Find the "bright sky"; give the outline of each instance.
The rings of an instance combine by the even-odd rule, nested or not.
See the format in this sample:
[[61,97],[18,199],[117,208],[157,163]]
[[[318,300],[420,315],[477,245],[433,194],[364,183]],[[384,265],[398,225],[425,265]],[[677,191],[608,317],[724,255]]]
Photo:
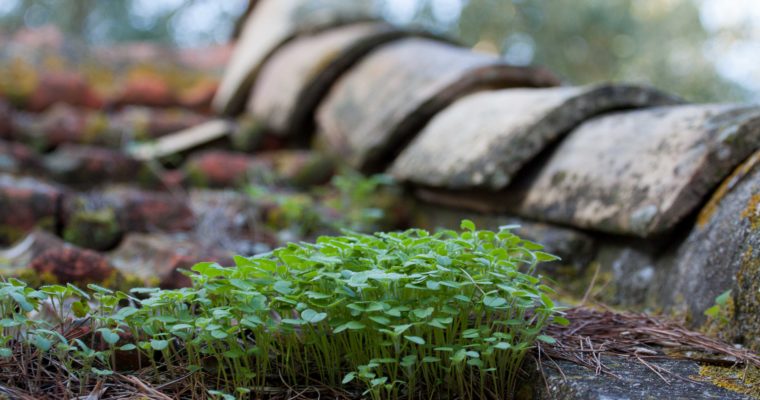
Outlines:
[[[746,87],[754,92],[754,100],[760,103],[760,0],[696,0],[700,6],[700,16],[704,27],[715,34],[712,39],[705,44],[705,51],[714,61],[721,75]],[[728,28],[746,28],[747,36],[735,38],[723,32]]]

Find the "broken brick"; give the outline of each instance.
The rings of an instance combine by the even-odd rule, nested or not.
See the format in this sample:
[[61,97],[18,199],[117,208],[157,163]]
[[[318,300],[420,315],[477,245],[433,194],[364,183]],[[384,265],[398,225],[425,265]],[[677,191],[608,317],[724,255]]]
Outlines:
[[110,260],[120,272],[126,275],[144,279],[148,283],[156,283],[165,288],[173,288],[186,287],[190,285],[190,279],[181,273],[179,269],[189,269],[198,262],[214,261],[224,264],[232,264],[232,258],[229,252],[219,248],[208,246],[201,242],[166,234],[129,234],[116,251],[111,253]]
[[86,119],[84,114],[77,109],[65,104],[58,104],[41,114],[17,113],[12,120],[14,138],[40,150],[47,150],[64,143],[81,143],[86,130]]
[[27,232],[38,226],[51,230],[56,227],[60,203],[64,195],[61,189],[31,178],[16,178],[6,175],[0,175],[0,243],[11,243],[20,238]]
[[73,196],[67,197],[63,203],[62,222],[63,227],[62,236],[68,242],[85,248],[103,251],[108,250],[116,246],[120,240],[123,233],[119,218],[119,210],[118,205],[105,199],[99,193],[94,194]]
[[120,151],[102,147],[71,145],[64,145],[45,158],[45,166],[48,173],[58,181],[73,185],[85,186],[94,185],[106,182],[119,182],[130,181],[149,175],[141,162]]
[[38,154],[28,147],[20,143],[14,142],[7,142],[0,139],[0,172],[5,172],[15,174],[35,174],[42,171],[42,162]]
[[30,267],[39,274],[54,278],[58,283],[73,283],[77,284],[96,283],[101,283],[113,277],[116,272],[115,269],[104,256],[94,251],[67,246],[62,248],[50,249],[39,255],[31,262]]
[[41,76],[37,86],[32,93],[27,102],[26,107],[29,111],[36,112],[40,112],[57,103],[63,103],[75,106],[94,109],[103,107],[103,101],[93,90],[81,74],[70,72],[55,72]]
[[4,100],[0,98],[0,139],[4,139],[7,140],[12,138],[12,124],[13,112],[9,104]]
[[185,107],[198,111],[207,112],[211,110],[211,104],[218,87],[218,82],[212,81],[202,81],[180,95],[179,100],[180,104]]
[[303,188],[311,186],[325,184],[331,179],[335,171],[335,165],[333,160],[323,154],[314,151],[304,150],[283,150],[262,155],[264,157],[269,158],[273,164],[277,175],[280,182]]
[[161,231],[165,232],[188,231],[195,225],[196,218],[186,199],[168,193],[144,191],[130,188],[114,189],[104,193],[104,198],[118,205],[119,222],[125,232],[146,232]]
[[188,176],[189,181],[197,186],[220,187],[230,187],[239,186],[247,182],[249,171],[254,157],[241,153],[213,150],[208,151],[192,156],[186,163],[184,169]]
[[156,107],[169,107],[177,104],[174,94],[166,81],[154,76],[140,76],[131,79],[127,82],[122,92],[118,95],[114,101],[115,106],[138,105]]

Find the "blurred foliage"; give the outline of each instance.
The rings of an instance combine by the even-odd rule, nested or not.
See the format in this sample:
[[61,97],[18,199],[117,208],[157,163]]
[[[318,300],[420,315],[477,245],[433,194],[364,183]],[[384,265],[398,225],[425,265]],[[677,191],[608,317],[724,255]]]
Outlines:
[[242,13],[247,3],[245,0],[46,0],[0,0],[0,27],[2,31],[11,32],[23,27],[32,28],[48,24],[55,24],[69,37],[91,44],[105,44],[115,42],[148,40],[169,44],[188,45],[207,44],[211,42],[225,42],[232,32],[234,25],[233,21]]
[[[680,95],[689,100],[701,102],[747,100],[750,94],[747,90],[721,76],[705,51],[705,43],[711,36],[702,25],[697,1],[691,0],[577,0],[572,2],[540,0],[421,0],[410,22],[433,28],[459,39],[465,44],[482,50],[501,53],[512,63],[545,65],[570,83],[579,84],[613,80],[644,82]],[[385,0],[386,7],[397,2]],[[452,14],[459,15],[446,24]]]
[[[570,83],[579,84],[613,80],[645,82],[680,95],[691,101],[729,101],[750,99],[749,91],[720,75],[705,49],[712,34],[706,31],[700,19],[698,0],[581,0],[571,1],[527,0],[377,0],[392,21],[398,10],[412,11],[403,21],[421,25],[457,38],[463,43],[478,49],[502,54],[512,63],[545,65]],[[245,8],[247,0],[67,0],[2,0],[0,7],[0,27],[5,31],[54,23],[69,35],[91,44],[136,40],[149,40],[172,44],[193,45],[224,41],[231,33],[236,18]]]

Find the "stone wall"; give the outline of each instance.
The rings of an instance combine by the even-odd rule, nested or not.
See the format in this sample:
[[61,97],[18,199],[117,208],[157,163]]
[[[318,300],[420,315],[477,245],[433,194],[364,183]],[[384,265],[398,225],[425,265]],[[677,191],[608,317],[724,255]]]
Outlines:
[[466,215],[491,228],[505,221],[521,221],[525,233],[564,257],[566,280],[585,290],[584,279],[592,275],[605,284],[604,300],[628,306],[643,306],[684,315],[694,326],[705,323],[704,312],[723,291],[732,290],[733,307],[724,318],[732,328],[721,331],[757,349],[760,272],[760,173],[757,161],[760,144],[760,107],[740,104],[688,104],[676,96],[647,87],[619,82],[578,87],[562,83],[547,69],[511,66],[495,56],[471,52],[444,39],[366,21],[378,19],[366,1],[261,0],[248,16],[214,104],[218,112],[229,114],[250,113],[275,134],[292,142],[309,143],[366,172],[386,171],[405,184],[420,202],[417,223],[430,227],[452,225]]

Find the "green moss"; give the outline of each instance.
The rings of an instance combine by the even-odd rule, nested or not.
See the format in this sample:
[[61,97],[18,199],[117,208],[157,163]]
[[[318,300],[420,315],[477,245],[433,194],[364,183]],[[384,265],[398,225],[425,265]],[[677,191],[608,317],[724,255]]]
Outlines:
[[78,211],[73,214],[63,233],[64,239],[69,242],[84,247],[99,250],[107,250],[112,248],[117,244],[121,237],[121,230],[115,213],[111,207],[92,211]]
[[185,168],[187,178],[187,182],[192,186],[197,187],[207,187],[209,184],[208,179],[201,169],[193,166],[189,166]]
[[156,173],[149,165],[146,164],[141,166],[137,174],[137,181],[140,186],[147,187],[154,187],[160,183],[161,179]]
[[315,156],[288,178],[289,183],[296,187],[305,188],[327,182],[334,173],[334,162],[328,157],[314,154]]
[[24,235],[24,231],[16,227],[8,225],[0,225],[0,244],[5,245],[9,245],[21,239]]
[[720,296],[716,300],[716,304],[705,312],[708,317],[707,321],[702,327],[702,331],[712,336],[718,337],[729,342],[733,341],[734,331],[733,321],[735,320],[736,310],[734,298],[729,291]]
[[234,149],[239,151],[250,152],[258,149],[261,145],[266,132],[265,126],[257,120],[249,116],[245,116],[238,119],[238,127],[231,133],[230,138]]
[[38,287],[44,285],[52,285],[60,283],[54,275],[48,272],[39,273],[39,272],[32,269],[26,268],[28,269],[23,269],[18,272],[17,278],[25,282],[29,285],[33,287]]

